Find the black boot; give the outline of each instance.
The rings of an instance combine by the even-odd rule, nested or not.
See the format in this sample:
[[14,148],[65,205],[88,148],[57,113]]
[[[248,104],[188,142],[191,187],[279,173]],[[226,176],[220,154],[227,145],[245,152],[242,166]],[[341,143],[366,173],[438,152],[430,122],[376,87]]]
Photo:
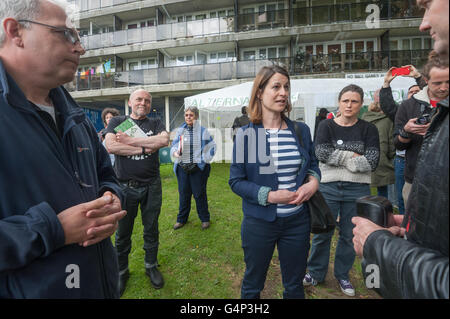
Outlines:
[[157,268],[159,266],[152,266],[154,267],[145,268],[145,272],[150,278],[151,283],[152,285],[155,289],[159,289],[163,287],[164,285],[164,281],[163,277],[161,273]]
[[119,289],[120,297],[122,296],[125,290],[127,282],[129,278],[129,270],[127,269],[123,274],[119,274]]

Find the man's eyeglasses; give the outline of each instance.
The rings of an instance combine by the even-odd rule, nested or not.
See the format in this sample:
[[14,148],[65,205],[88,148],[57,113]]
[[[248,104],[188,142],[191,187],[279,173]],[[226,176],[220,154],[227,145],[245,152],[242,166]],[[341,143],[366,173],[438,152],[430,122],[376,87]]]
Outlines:
[[52,29],[63,34],[66,40],[70,42],[70,43],[74,45],[78,42],[80,42],[80,39],[78,33],[75,29],[66,28],[62,27],[57,27],[38,22],[29,20],[18,20],[19,23],[25,22],[30,23],[41,25]]

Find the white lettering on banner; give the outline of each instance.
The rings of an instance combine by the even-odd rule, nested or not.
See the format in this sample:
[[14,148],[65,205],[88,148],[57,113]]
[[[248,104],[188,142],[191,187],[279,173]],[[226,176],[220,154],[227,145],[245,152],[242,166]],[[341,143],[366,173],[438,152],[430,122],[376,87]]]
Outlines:
[[366,8],[365,13],[370,13],[366,19],[365,23],[367,28],[369,29],[373,29],[380,28],[380,8],[375,4],[369,4]]
[[74,264],[70,264],[66,266],[65,272],[70,274],[66,277],[65,285],[66,284],[67,289],[80,288],[80,269],[78,265]]
[[365,283],[366,283],[366,287],[370,289],[376,288],[380,288],[380,275],[379,266],[375,264],[370,264],[366,266],[365,273],[369,273],[366,278]]

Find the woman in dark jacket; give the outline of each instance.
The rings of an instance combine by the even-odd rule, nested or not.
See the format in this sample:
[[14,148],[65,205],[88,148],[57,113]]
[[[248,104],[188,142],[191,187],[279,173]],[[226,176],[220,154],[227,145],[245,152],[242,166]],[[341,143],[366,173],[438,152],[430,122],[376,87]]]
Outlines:
[[210,214],[208,208],[206,188],[211,168],[210,163],[215,153],[216,145],[209,133],[207,129],[199,125],[197,121],[200,113],[196,107],[185,108],[185,122],[177,131],[176,137],[173,141],[170,153],[176,159],[174,163],[174,171],[177,177],[179,194],[179,211],[176,222],[173,228],[176,230],[184,226],[188,219],[191,207],[191,199],[193,195],[196,202],[197,212],[200,219],[202,229],[207,229],[210,225]]
[[[289,76],[286,70],[278,66],[262,67],[255,79],[249,106],[250,124],[238,130],[233,150],[233,161],[231,165],[229,182],[231,189],[243,199],[242,203],[244,216],[241,229],[242,244],[246,266],[241,292],[241,298],[259,298],[264,285],[268,268],[276,245],[278,250],[284,290],[283,298],[304,298],[302,279],[305,274],[310,235],[310,217],[306,201],[319,189],[320,173],[314,151],[309,128],[304,123],[295,123],[289,120],[286,115],[291,109]],[[303,143],[301,144],[295,131],[294,124],[300,128]]]

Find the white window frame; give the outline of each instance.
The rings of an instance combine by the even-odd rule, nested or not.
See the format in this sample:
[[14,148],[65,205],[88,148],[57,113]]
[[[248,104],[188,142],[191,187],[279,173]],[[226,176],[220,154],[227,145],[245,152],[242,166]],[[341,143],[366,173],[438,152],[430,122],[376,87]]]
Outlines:
[[[412,49],[412,40],[420,38],[421,40],[421,46],[420,50],[431,50],[433,47],[434,42],[433,39],[428,36],[411,36],[407,37],[392,37],[388,40],[391,41],[398,41],[398,47],[396,50],[396,51],[407,50],[415,50],[417,49]],[[408,49],[404,49],[403,46],[403,40],[409,40],[410,46],[410,48]],[[425,40],[427,39],[431,39],[431,48],[425,48]]]
[[[241,48],[240,50],[240,54],[241,60],[245,61],[244,58],[244,54],[245,52],[254,51],[255,53],[255,59],[253,60],[261,60],[260,57],[260,50],[265,50],[266,54],[266,55],[265,59],[269,59],[268,54],[268,50],[271,49],[276,48],[276,57],[274,58],[269,58],[272,59],[276,59],[289,57],[289,53],[288,46],[284,45],[279,45],[275,46],[271,45],[273,46],[256,47],[248,48]],[[284,49],[284,52],[286,56],[281,57],[280,54],[280,49]]]

